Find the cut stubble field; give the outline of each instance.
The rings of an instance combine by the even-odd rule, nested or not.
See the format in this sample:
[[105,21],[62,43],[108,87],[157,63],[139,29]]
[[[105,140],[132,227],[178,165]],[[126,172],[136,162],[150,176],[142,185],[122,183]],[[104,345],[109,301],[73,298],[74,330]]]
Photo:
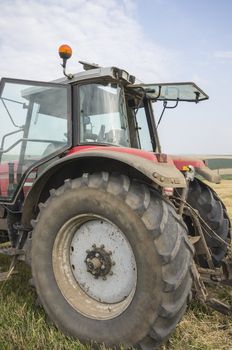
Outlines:
[[[46,318],[45,314],[41,308],[36,306],[36,295],[35,291],[28,283],[30,276],[30,271],[22,262],[19,267],[19,274],[15,275],[10,281],[0,283],[0,350],[33,350],[37,349],[52,350],[77,350],[81,349],[86,350],[91,348],[82,345],[78,342],[66,337],[53,326]],[[178,326],[175,332],[166,344],[161,347],[161,350],[232,350],[232,317],[224,316],[208,308],[194,300],[189,307],[185,316]],[[219,185],[214,185],[210,184],[217,192],[225,204],[232,220],[232,181],[226,180]],[[220,298],[232,305],[232,288],[217,287],[217,293]],[[0,258],[0,266],[6,268],[10,260],[2,256]]]

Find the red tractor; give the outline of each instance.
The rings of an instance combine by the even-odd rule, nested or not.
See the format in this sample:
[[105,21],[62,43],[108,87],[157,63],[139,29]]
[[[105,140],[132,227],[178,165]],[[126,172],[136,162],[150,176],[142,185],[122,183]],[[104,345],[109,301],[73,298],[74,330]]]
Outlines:
[[184,101],[197,103],[207,99],[207,95],[193,83],[161,84],[137,84],[134,77],[117,67],[105,68],[83,62],[84,71],[74,75],[65,72],[66,61],[71,55],[70,47],[62,46],[60,52],[66,77],[57,81],[48,83],[2,78],[0,85],[0,115],[1,119],[0,142],[0,211],[1,253],[11,255],[12,259],[9,271],[0,273],[0,281],[7,279],[13,272],[18,260],[24,260],[31,266],[33,279],[39,299],[49,317],[59,329],[85,343],[95,343],[118,348],[122,345],[144,349],[155,349],[167,339],[183,316],[192,291],[200,299],[223,313],[232,314],[229,306],[209,297],[204,282],[232,284],[232,267],[230,254],[231,227],[226,208],[213,190],[199,179],[199,174],[211,181],[219,181],[201,160],[176,158],[162,154],[152,105],[163,101],[164,110]]

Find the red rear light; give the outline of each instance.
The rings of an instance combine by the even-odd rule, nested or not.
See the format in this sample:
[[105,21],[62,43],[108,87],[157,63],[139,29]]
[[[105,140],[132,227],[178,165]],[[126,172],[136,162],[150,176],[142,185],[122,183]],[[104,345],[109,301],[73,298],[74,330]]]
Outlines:
[[163,190],[165,195],[166,194],[168,196],[172,196],[174,192],[174,188],[165,187]]

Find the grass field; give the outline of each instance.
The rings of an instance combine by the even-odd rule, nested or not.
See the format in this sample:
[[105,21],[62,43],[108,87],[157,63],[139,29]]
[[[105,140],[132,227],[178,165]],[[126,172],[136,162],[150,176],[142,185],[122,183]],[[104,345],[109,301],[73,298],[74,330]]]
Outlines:
[[[19,270],[21,272],[6,283],[0,283],[0,350],[32,350],[36,349],[53,350],[69,350],[88,349],[81,344],[66,337],[53,326],[46,321],[46,317],[42,309],[35,306],[36,294],[34,290],[29,286],[28,281],[30,277],[30,270],[21,264]],[[232,350],[232,318],[227,317],[209,309],[196,302],[192,302],[184,318],[178,326],[175,332],[166,345],[162,346],[160,350]],[[222,184],[213,186],[215,190],[219,193],[229,211],[230,216],[232,219],[232,181],[223,181]],[[232,288],[218,288],[217,292],[220,297],[232,305]],[[8,259],[1,257],[0,265],[7,267]]]

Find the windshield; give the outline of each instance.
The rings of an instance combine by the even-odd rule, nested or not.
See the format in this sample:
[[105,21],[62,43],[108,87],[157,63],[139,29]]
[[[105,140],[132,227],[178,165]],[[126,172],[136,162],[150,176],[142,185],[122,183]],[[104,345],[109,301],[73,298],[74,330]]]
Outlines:
[[79,87],[80,117],[80,139],[81,143],[100,143],[119,145],[129,147],[130,145],[127,118],[123,89],[119,85],[115,84],[101,85],[103,84],[88,84]]
[[68,95],[66,87],[48,84],[42,84],[4,79],[1,81],[0,106],[0,116],[1,120],[0,137],[0,199],[12,199],[15,193],[17,187],[24,173],[30,166],[49,155],[56,152],[67,145],[68,119]]

